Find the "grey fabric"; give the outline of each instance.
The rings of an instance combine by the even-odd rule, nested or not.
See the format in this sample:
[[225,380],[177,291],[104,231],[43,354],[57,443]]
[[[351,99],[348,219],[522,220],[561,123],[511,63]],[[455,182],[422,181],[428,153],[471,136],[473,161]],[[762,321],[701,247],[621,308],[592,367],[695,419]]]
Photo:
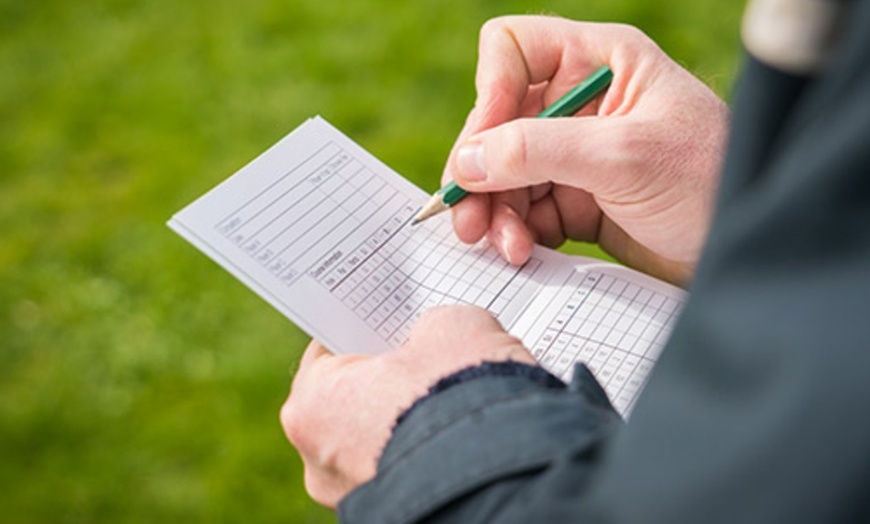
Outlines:
[[[576,462],[577,467],[570,468],[573,483],[579,484],[586,475],[584,465],[594,464],[600,446],[622,423],[599,385],[583,365],[571,387],[558,389],[546,386],[525,376],[483,376],[455,385],[419,404],[396,429],[380,460],[376,479],[353,492],[339,505],[341,521],[371,523],[414,522],[437,513],[439,518],[461,522],[490,522],[510,516],[503,511],[502,501],[513,497],[541,472]],[[476,498],[473,504],[455,503],[484,488],[489,496]]]
[[866,415],[870,398],[870,30],[870,1],[859,1],[855,5],[836,58],[819,77],[797,77],[778,72],[749,58],[738,90],[732,134],[715,221],[687,305],[627,426],[583,389],[593,380],[583,372],[569,390],[548,390],[519,377],[480,377],[428,399],[398,428],[381,461],[376,479],[352,493],[341,505],[340,518],[346,522],[732,522],[869,522],[870,514],[870,418]]

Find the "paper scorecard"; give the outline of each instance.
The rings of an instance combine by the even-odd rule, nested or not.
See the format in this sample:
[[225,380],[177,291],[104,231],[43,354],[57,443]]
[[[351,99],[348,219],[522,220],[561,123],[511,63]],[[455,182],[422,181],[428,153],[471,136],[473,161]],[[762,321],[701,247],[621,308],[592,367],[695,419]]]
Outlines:
[[520,268],[506,263],[484,242],[467,246],[456,239],[448,216],[441,214],[412,227],[411,219],[429,195],[399,175],[318,116],[307,121],[245,167],[175,215],[169,222],[170,227],[255,291],[297,325],[337,353],[380,353],[401,346],[418,316],[433,305],[472,304],[488,309],[510,333],[520,338],[546,369],[569,381],[576,361],[585,362],[603,385],[618,411],[628,415],[686,297],[678,288],[617,265],[536,246],[530,260]]

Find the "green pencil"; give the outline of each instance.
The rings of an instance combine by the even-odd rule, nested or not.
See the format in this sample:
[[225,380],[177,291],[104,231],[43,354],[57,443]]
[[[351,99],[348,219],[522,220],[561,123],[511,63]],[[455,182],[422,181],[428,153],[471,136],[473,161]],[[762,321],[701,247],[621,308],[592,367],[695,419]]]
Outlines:
[[[611,69],[605,65],[597,70],[536,116],[536,118],[547,118],[571,116],[575,114],[604,90],[610,83],[613,77]],[[433,194],[433,195],[414,218],[412,225],[451,208],[469,193],[457,185],[455,181],[451,181]]]

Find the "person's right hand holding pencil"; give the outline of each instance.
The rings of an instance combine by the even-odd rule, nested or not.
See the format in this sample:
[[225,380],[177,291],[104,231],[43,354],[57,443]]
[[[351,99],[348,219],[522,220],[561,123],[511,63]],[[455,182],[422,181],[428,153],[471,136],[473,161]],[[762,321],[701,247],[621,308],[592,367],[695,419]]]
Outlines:
[[[553,103],[547,106],[536,118],[553,118],[573,116],[605,90],[612,80],[612,72],[608,66],[604,65],[599,68],[588,77],[574,87]],[[454,179],[437,191],[416,216],[413,223],[418,223],[432,216],[448,209],[459,202],[469,193],[457,185]]]
[[[452,208],[455,232],[464,242],[475,242],[486,236],[507,261],[520,265],[529,258],[534,242],[555,247],[569,239],[596,243],[623,263],[674,282],[684,283],[691,275],[707,231],[729,119],[728,107],[711,91],[664,54],[651,40],[634,28],[622,25],[582,23],[544,17],[505,17],[488,22],[482,31],[477,76],[477,101],[451,153],[442,182],[454,181],[471,195]],[[592,101],[573,118],[542,119],[528,118],[536,115],[603,64],[609,65],[615,77],[605,93]]]

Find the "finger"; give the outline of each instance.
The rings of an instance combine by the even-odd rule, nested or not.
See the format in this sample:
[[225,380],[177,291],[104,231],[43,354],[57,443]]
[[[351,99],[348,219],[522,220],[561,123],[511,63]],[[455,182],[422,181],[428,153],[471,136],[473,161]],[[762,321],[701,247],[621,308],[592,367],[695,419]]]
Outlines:
[[312,339],[306,348],[300,360],[299,368],[297,373],[303,373],[321,358],[334,356],[331,352],[316,339]]
[[551,37],[551,28],[544,28],[551,22],[560,25],[558,19],[539,17],[503,17],[488,21],[481,29],[479,44],[479,57],[475,80],[478,97],[475,106],[479,111],[479,129],[485,129],[520,116],[530,86],[550,81],[558,69],[563,52],[561,39]]
[[[518,109],[530,85],[542,84],[546,86],[542,97],[543,104],[550,104],[603,64],[610,64],[615,72],[631,68],[639,54],[637,50],[648,45],[648,38],[634,28],[616,24],[599,24],[578,22],[553,17],[531,16],[509,16],[490,20],[481,29],[478,66],[475,80],[478,94],[476,106],[481,109],[481,130],[522,114]],[[613,95],[620,94],[618,88]]]
[[553,186],[551,183],[546,183],[544,184],[540,184],[530,187],[529,196],[531,202],[533,203],[538,201],[548,196],[552,192]]
[[[442,186],[456,178],[455,167],[457,149],[476,133],[521,116],[531,116],[540,112],[545,107],[545,95],[554,100],[572,86],[560,87],[560,82],[551,78],[558,70],[558,60],[565,54],[560,46],[564,39],[552,37],[552,25],[556,24],[565,30],[576,29],[574,22],[544,17],[506,17],[488,21],[481,30],[476,84],[478,96],[474,108],[469,114],[446,163],[441,182]],[[454,213],[454,227],[459,237],[467,242],[477,242],[489,226],[489,210],[484,199],[477,199],[456,207],[461,210]],[[561,83],[575,82],[592,70],[591,66],[571,69],[570,78]],[[526,52],[531,53],[533,68],[529,69]]]
[[[472,194],[466,197],[459,203],[452,207],[452,221],[455,233],[460,240],[467,243],[475,243],[482,239],[490,226],[490,202],[488,194],[484,193],[479,195]],[[441,182],[442,187],[455,179],[455,172],[454,168],[456,151],[458,147],[466,141],[469,136],[478,130],[476,123],[476,110],[472,110],[468,116],[465,125],[451,151],[449,155],[442,175]]]
[[514,265],[522,265],[530,258],[533,247],[534,239],[525,222],[529,207],[529,194],[528,190],[510,191],[491,194],[492,206],[492,217],[488,237],[490,242],[499,252],[506,261]]
[[312,500],[328,509],[335,510],[339,500],[338,491],[335,486],[336,480],[331,472],[325,471],[318,465],[313,463],[305,457],[303,457],[305,467],[304,472],[304,483],[306,491]]
[[526,220],[527,226],[533,237],[535,242],[551,248],[555,248],[561,245],[565,241],[566,237],[563,230],[562,221],[557,208],[556,202],[552,195],[548,196],[533,203],[530,207],[528,215]]
[[[459,148],[476,133],[521,116],[536,114],[603,63],[608,63],[618,73],[611,86],[601,103],[603,113],[616,112],[622,100],[634,98],[627,95],[630,71],[637,69],[637,49],[652,43],[641,32],[626,26],[607,24],[588,24],[547,17],[505,17],[489,21],[480,32],[480,56],[476,78],[478,98],[449,157],[442,177],[442,184],[455,179],[463,188],[475,190],[467,184],[468,180],[456,174],[456,155]],[[460,205],[454,215],[454,227],[459,237],[469,243],[480,239],[484,230],[491,227],[487,220],[491,217],[484,198]],[[594,114],[597,110],[597,100],[579,114]]]
[[[479,241],[490,228],[491,211],[490,200],[485,194],[478,197],[468,196],[453,208],[453,225],[457,235],[463,242],[472,243]],[[542,86],[533,86],[529,91],[521,109],[521,115],[533,115],[539,113],[543,108],[541,100]],[[467,137],[471,135],[472,129],[468,123],[461,133],[448,159],[441,181],[442,187],[455,178],[453,170],[455,151],[460,145],[464,144]],[[551,184],[542,184],[534,189],[531,197],[533,201],[541,198],[550,191]]]
[[479,126],[476,125],[478,109],[476,107],[469,112],[462,130],[460,132],[452,148],[442,173],[441,182],[442,187],[455,178],[452,167],[455,154],[458,147],[466,142],[469,137],[480,131]]
[[602,216],[601,210],[591,194],[582,190],[560,185],[553,188],[552,196],[559,213],[564,234],[567,239],[585,242],[598,242]]
[[451,208],[454,229],[459,239],[464,242],[469,243],[475,243],[482,239],[490,227],[491,200],[489,194],[484,193],[482,194],[472,194],[463,199],[461,202]]
[[635,168],[649,152],[644,141],[645,131],[642,123],[628,122],[628,118],[588,117],[549,119],[521,119],[506,123],[476,135],[457,152],[454,173],[458,184],[472,192],[496,192],[550,182],[566,185],[604,196],[615,194],[619,189],[633,185],[640,170]]
[[[560,68],[560,61],[572,54],[566,53],[565,45],[572,47],[571,41],[584,24],[548,17],[520,17],[495,18],[482,26],[479,42],[479,55],[475,80],[477,97],[474,108],[469,114],[456,143],[461,144],[473,134],[521,116],[532,116],[540,112],[545,106],[561,96],[604,62],[600,56],[593,55],[581,60],[581,64],[571,62]],[[553,34],[553,25],[560,27],[557,35]],[[442,182],[452,179],[446,175]],[[592,33],[602,33],[599,28]]]
[[[434,306],[423,312],[412,327],[409,337],[409,342],[418,342],[422,338],[436,338],[440,344],[444,346],[444,350],[452,349],[458,339],[465,339],[483,332],[500,332],[505,330],[494,316],[488,311],[480,307],[469,305]],[[437,353],[431,356],[435,359],[441,358]]]
[[477,69],[475,77],[477,96],[475,103],[475,118],[471,132],[477,132],[518,117],[530,86],[535,83],[530,80],[528,68],[522,49],[514,38],[505,18],[491,20],[484,24],[480,32]]
[[474,306],[445,306],[428,309],[412,328],[405,351],[390,354],[413,362],[412,368],[420,368],[430,370],[440,370],[443,376],[469,366],[476,365],[484,361],[495,361],[512,360],[533,363],[534,360],[520,341],[508,333],[496,318],[487,310]]

